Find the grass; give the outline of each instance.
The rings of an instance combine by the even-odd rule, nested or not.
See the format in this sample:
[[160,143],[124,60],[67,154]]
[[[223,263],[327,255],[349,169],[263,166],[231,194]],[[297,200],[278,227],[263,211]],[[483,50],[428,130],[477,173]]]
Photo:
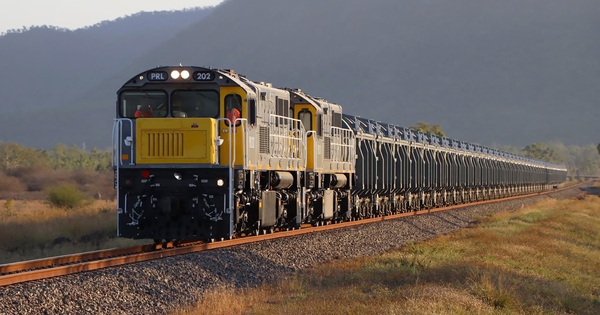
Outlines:
[[67,210],[49,206],[47,202],[40,201],[10,200],[0,200],[0,263],[6,263],[94,250],[107,248],[129,246],[141,242],[116,238],[116,213],[114,201],[96,200],[87,201],[84,205]]
[[11,199],[20,200],[40,200],[48,198],[48,193],[54,191],[58,188],[65,185],[74,187],[87,199],[102,199],[111,200],[115,198],[116,194],[113,188],[113,172],[98,172],[87,169],[82,169],[73,171],[57,169],[59,170],[48,169],[40,166],[31,166],[29,167],[19,167],[5,172],[0,170],[0,199],[5,200]]
[[219,288],[202,296],[198,304],[176,314],[569,314],[600,314],[600,197],[590,196],[580,200],[549,200],[515,212],[498,214],[484,218],[479,226],[376,256],[350,260],[339,260],[292,276],[275,283],[268,283],[255,288],[242,289],[229,287]]

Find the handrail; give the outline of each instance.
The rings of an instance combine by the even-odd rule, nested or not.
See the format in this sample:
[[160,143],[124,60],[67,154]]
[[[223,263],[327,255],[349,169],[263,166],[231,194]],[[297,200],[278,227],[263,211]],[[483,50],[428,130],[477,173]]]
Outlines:
[[[233,125],[237,127],[234,128],[242,127],[243,133],[244,133],[243,148],[243,166],[245,170],[248,166],[248,154],[247,150],[248,140],[247,123],[247,119],[243,118],[236,118]],[[233,157],[232,166],[235,166],[235,162],[237,154],[237,137],[233,137],[233,143],[234,141],[233,150]],[[240,126],[237,125],[238,122],[240,122]]]
[[[226,213],[230,214],[230,234],[234,233],[233,232],[233,214],[233,198],[234,200],[233,191],[233,171],[232,142],[232,125],[231,121],[227,118],[219,118],[215,121],[216,125],[217,134],[220,129],[220,122],[224,120],[227,127],[228,135],[228,181],[228,206],[225,210]],[[215,141],[219,140],[221,135],[216,135],[219,137]],[[219,156],[220,159],[220,153]]]
[[[114,188],[116,192],[117,212],[120,213],[119,209],[120,203],[120,195],[119,186],[120,176],[119,163],[117,163],[116,159],[121,153],[116,154],[117,146],[115,142],[116,133],[118,122],[116,118],[113,123],[112,136],[111,165],[115,170],[115,179]],[[120,225],[117,221],[117,237],[121,236],[120,235]]]
[[290,159],[306,163],[306,133],[304,126],[300,120],[284,116],[274,115],[269,115],[269,127],[270,131],[269,138],[269,143],[272,149],[271,157]]
[[111,150],[111,167],[113,167],[114,169],[116,162],[116,152],[115,135],[117,127],[117,121],[115,120],[114,119],[113,123],[111,141],[112,141]]
[[[122,156],[123,146],[125,139],[123,139],[123,122],[125,121],[129,122],[130,129],[131,145],[129,165],[133,165],[135,150],[134,142],[133,123],[131,119],[125,118],[116,118],[113,123],[112,136],[112,142],[111,163],[113,168],[115,168],[115,188],[117,191],[116,197],[117,199],[117,208],[120,204],[120,195],[119,191],[120,173],[120,168],[123,164]],[[117,236],[120,236],[120,231],[119,224],[117,224]],[[119,142],[118,146],[116,142]]]
[[353,130],[336,127],[331,127],[331,148],[332,152],[330,160],[337,162],[353,162],[355,155],[355,135]]
[[[123,144],[125,140],[123,137],[123,121],[129,122],[131,141],[131,153],[129,156],[129,165],[134,165],[135,143],[135,136],[133,130],[133,123],[131,119],[127,118],[116,118],[114,120],[112,134],[112,148],[111,161],[112,167],[118,167],[119,165],[123,165],[123,160],[121,159],[121,155],[123,151]],[[119,145],[116,144],[118,141]]]

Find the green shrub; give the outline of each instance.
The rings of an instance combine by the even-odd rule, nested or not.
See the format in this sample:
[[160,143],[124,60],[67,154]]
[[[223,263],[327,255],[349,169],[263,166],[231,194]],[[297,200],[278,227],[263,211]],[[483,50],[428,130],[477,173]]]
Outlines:
[[54,187],[48,189],[48,201],[51,206],[67,209],[71,209],[82,205],[86,201],[82,193],[77,187],[70,185],[65,184],[60,186]]

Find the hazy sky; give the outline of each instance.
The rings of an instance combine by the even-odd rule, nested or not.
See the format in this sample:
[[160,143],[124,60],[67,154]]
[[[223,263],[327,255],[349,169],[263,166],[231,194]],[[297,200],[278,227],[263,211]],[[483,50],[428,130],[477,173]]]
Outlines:
[[95,1],[83,0],[2,0],[0,14],[0,33],[10,29],[19,29],[24,26],[41,25],[50,25],[73,29],[95,24],[105,20],[113,20],[120,17],[143,11],[177,10],[187,8],[202,6],[215,5],[224,0],[172,0],[168,1],[162,0],[99,0]]

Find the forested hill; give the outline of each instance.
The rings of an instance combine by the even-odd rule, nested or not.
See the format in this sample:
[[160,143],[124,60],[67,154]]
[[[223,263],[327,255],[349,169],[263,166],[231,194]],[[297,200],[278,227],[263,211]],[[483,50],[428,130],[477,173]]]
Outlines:
[[[86,95],[96,86],[122,69],[189,26],[211,13],[212,8],[170,12],[139,13],[112,21],[106,21],[93,26],[75,30],[70,30],[44,26],[12,31],[0,36],[0,107],[3,118],[0,140],[19,140],[26,144],[41,145],[36,141],[37,133],[30,129],[19,129],[19,125],[31,125],[24,119],[30,115],[36,115],[39,110],[46,109],[52,112],[64,108],[73,100]],[[44,141],[52,142],[48,145],[66,141],[84,141],[88,133],[64,128],[63,133],[45,135]],[[79,138],[67,137],[73,133],[79,133]],[[112,112],[111,105],[106,105],[107,112]],[[15,133],[10,134],[11,128],[17,128]]]
[[[560,0],[452,0],[411,1],[407,0],[305,0],[231,0],[215,10],[213,14],[185,31],[135,64],[138,68],[157,62],[210,65],[233,68],[255,80],[273,82],[275,86],[301,87],[304,91],[342,104],[346,112],[406,126],[422,121],[443,125],[450,137],[487,144],[493,141],[518,145],[555,139],[568,143],[597,143],[600,132],[600,35],[600,1],[590,0],[567,2]],[[183,48],[172,52],[171,47]]]
[[[33,138],[25,128],[17,126],[18,136],[6,137],[5,120],[0,119],[0,140],[16,139],[29,145],[61,142],[105,146],[110,144],[110,127],[114,112],[115,92],[119,85],[139,72],[156,65],[179,64],[232,68],[254,80],[272,82],[277,86],[298,87],[309,93],[342,104],[347,113],[407,126],[419,121],[441,124],[450,137],[485,144],[495,142],[522,146],[530,143],[557,139],[569,144],[586,144],[597,141],[600,133],[600,57],[600,2],[596,0],[565,1],[561,0],[453,0],[410,1],[406,0],[230,0],[215,8],[210,15],[182,30],[151,50],[110,69],[114,74],[96,86],[88,82],[89,94],[65,104],[61,112],[45,111],[29,118],[44,131]],[[53,117],[55,124],[44,124],[48,117]]]

